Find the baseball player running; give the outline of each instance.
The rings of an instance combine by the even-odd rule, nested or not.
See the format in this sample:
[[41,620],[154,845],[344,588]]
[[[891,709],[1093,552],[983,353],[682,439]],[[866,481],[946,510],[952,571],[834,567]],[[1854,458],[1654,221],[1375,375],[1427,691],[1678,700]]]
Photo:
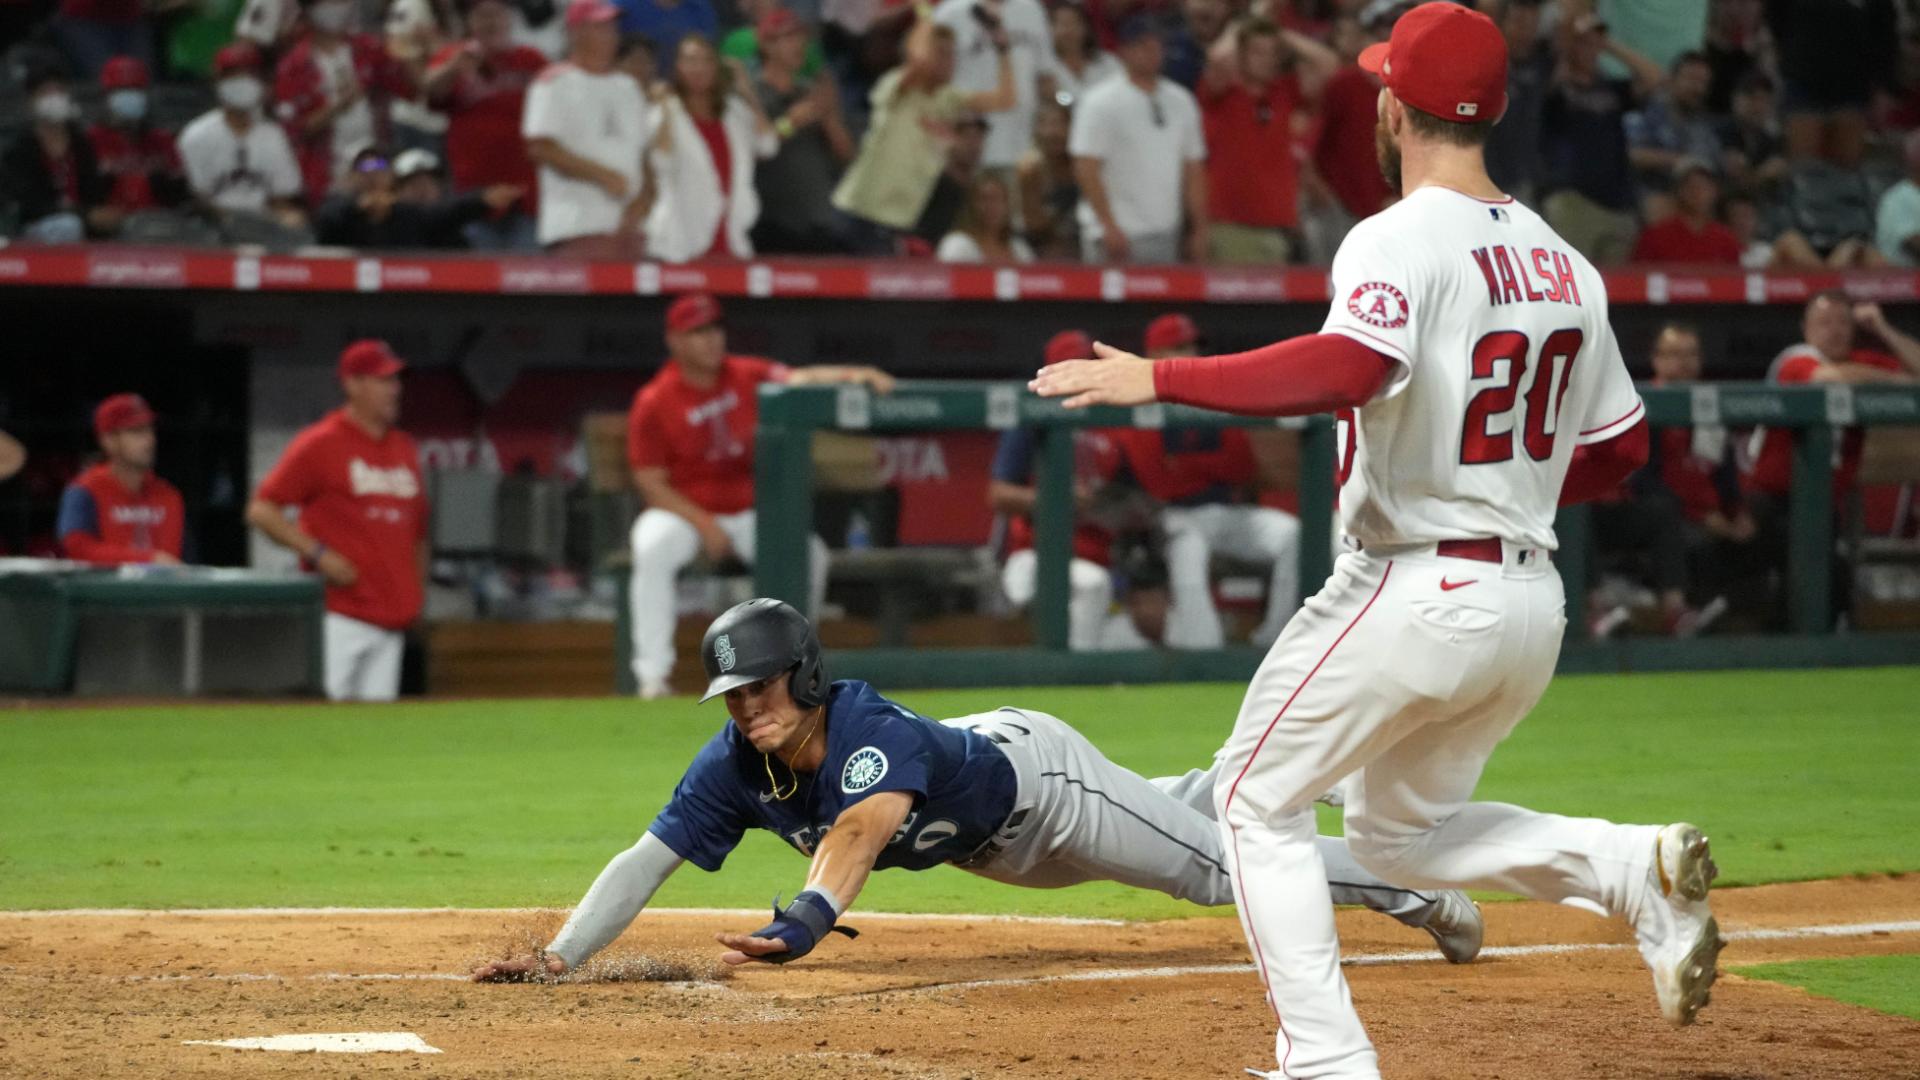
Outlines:
[[[797,610],[774,599],[755,599],[733,607],[709,627],[700,650],[710,681],[704,700],[723,695],[731,721],[704,746],[640,842],[610,861],[554,940],[541,953],[480,966],[474,979],[495,981],[567,972],[614,940],[683,861],[716,872],[749,827],[769,829],[813,862],[803,890],[758,931],[717,934],[729,963],[794,961],[814,949],[853,904],[874,868],[921,870],[947,863],[999,882],[1045,888],[1110,879],[1211,906],[1233,903],[1207,772],[1152,782],[1114,764],[1067,724],[1046,714],[1011,707],[936,723],[888,699],[861,681],[827,681],[815,630]],[[1466,962],[1478,952],[1483,930],[1476,907],[1458,892],[1418,893],[1391,886],[1358,869],[1336,837],[1318,841],[1334,880],[1333,901],[1366,905],[1431,934],[1449,961]]]
[[1647,459],[1645,416],[1609,326],[1601,276],[1534,213],[1498,191],[1484,171],[1482,144],[1506,105],[1506,47],[1488,17],[1452,3],[1425,3],[1400,18],[1388,42],[1368,48],[1360,62],[1385,82],[1378,105],[1381,166],[1404,199],[1351,231],[1332,266],[1333,306],[1322,332],[1241,355],[1148,362],[1102,347],[1103,361],[1054,364],[1035,377],[1034,390],[1078,406],[1167,400],[1238,412],[1289,415],[1348,408],[1339,456],[1341,520],[1350,546],[1323,589],[1296,615],[1256,672],[1222,756],[1215,798],[1243,926],[1279,1024],[1277,1077],[1378,1077],[1376,1056],[1347,995],[1313,836],[1312,799],[1345,777],[1347,842],[1363,867],[1406,886],[1495,888],[1624,918],[1635,931],[1666,1018],[1685,1025],[1707,1001],[1721,941],[1706,898],[1715,871],[1704,835],[1694,825],[1630,826],[1468,800],[1492,749],[1536,703],[1550,680],[1565,625],[1562,583],[1550,565],[1555,509],[1607,490]]

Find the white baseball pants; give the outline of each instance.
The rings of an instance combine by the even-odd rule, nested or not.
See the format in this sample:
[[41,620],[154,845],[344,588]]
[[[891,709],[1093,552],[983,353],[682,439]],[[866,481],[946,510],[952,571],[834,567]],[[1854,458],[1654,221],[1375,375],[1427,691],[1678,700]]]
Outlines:
[[[639,686],[667,681],[675,662],[674,633],[678,618],[676,576],[702,552],[699,533],[687,519],[663,509],[648,508],[637,517],[630,534],[632,565],[629,592],[632,644],[632,669]],[[756,537],[756,513],[749,510],[734,514],[716,516],[715,521],[726,534],[736,555],[750,566],[754,561]],[[818,536],[809,537],[810,571],[809,616],[816,616],[822,607],[827,583],[828,548]]]
[[1657,828],[1543,814],[1506,804],[1468,802],[1490,752],[1536,704],[1551,679],[1565,625],[1562,582],[1543,551],[1508,546],[1503,564],[1437,556],[1432,546],[1391,555],[1351,552],[1337,560],[1333,576],[1288,625],[1255,674],[1226,747],[1214,794],[1242,924],[1280,1029],[1276,1046],[1281,1078],[1378,1078],[1375,1054],[1350,1001],[1328,903],[1327,876],[1314,842],[1313,800],[1345,778],[1346,838],[1358,863],[1383,878],[1411,888],[1492,888],[1605,914],[1620,913],[1650,868]]
[[392,701],[397,697],[404,646],[404,634],[329,611],[323,619],[324,680],[328,699],[335,701]]
[[[1113,593],[1111,574],[1108,569],[1086,559],[1075,557],[1069,563],[1070,594],[1069,605],[1069,648],[1074,651],[1090,651],[1098,648],[1101,631],[1112,603]],[[1002,587],[1009,601],[1018,608],[1025,608],[1032,602],[1037,590],[1038,555],[1032,548],[1009,553],[1002,569]]]
[[1217,649],[1225,642],[1222,624],[1213,597],[1208,563],[1213,553],[1271,565],[1266,613],[1252,640],[1262,645],[1277,638],[1299,604],[1298,557],[1301,527],[1298,518],[1279,509],[1250,505],[1212,504],[1193,507],[1168,507],[1162,514],[1171,592],[1166,636],[1169,647],[1181,649]]

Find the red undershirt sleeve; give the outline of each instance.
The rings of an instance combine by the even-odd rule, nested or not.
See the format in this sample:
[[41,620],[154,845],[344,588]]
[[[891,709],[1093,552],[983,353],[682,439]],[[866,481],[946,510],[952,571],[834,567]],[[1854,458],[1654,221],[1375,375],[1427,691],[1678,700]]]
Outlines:
[[1157,398],[1164,401],[1244,415],[1275,416],[1306,415],[1365,405],[1386,386],[1398,362],[1342,334],[1323,333],[1298,337],[1244,353],[1209,357],[1175,358],[1156,361],[1153,371]]
[[1587,502],[1611,491],[1647,462],[1650,455],[1650,436],[1647,421],[1643,418],[1627,430],[1608,440],[1575,447],[1571,463],[1562,488],[1559,505],[1564,507]]

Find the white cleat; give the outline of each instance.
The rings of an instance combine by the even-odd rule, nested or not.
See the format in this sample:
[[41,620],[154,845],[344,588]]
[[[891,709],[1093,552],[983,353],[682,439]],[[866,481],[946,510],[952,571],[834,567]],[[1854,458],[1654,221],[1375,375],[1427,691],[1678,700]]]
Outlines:
[[1661,828],[1656,839],[1655,859],[1647,880],[1648,896],[1643,900],[1635,926],[1641,952],[1652,973],[1662,1015],[1677,1027],[1692,1024],[1699,1010],[1709,1004],[1711,987],[1717,977],[1717,957],[1725,944],[1708,905],[1708,890],[1718,871],[1710,855],[1708,839],[1694,824],[1678,823]]
[[1439,950],[1448,962],[1455,964],[1469,963],[1477,956],[1483,944],[1484,924],[1479,908],[1464,892],[1449,890],[1440,893],[1428,921],[1422,928],[1433,937]]

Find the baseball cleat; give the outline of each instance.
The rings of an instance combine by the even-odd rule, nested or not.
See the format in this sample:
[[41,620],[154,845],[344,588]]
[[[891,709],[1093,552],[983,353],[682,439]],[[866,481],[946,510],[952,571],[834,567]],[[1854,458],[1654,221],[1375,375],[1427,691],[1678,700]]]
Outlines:
[[1455,964],[1470,963],[1483,947],[1484,925],[1479,907],[1462,891],[1449,890],[1441,892],[1427,922],[1422,928],[1433,937],[1439,950],[1448,962]]
[[1717,977],[1717,957],[1725,944],[1707,902],[1709,888],[1717,873],[1706,836],[1694,825],[1678,822],[1661,829],[1656,838],[1655,860],[1648,876],[1648,892],[1635,925],[1641,954],[1651,970],[1662,1015],[1676,1026],[1689,1025],[1710,999],[1710,989]]

